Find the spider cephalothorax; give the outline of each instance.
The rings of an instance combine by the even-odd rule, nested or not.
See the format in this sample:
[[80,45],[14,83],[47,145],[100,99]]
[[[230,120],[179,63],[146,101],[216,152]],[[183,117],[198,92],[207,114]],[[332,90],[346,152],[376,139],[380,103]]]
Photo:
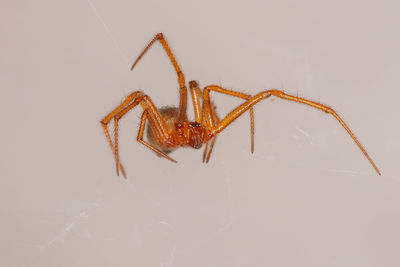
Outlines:
[[[143,109],[137,140],[161,156],[175,162],[177,161],[166,155],[178,147],[183,146],[193,147],[197,149],[206,144],[203,155],[203,161],[208,162],[217,136],[221,132],[231,123],[245,112],[249,110],[251,122],[251,151],[254,151],[254,125],[253,106],[264,99],[274,96],[282,99],[304,104],[320,110],[332,115],[343,127],[351,137],[380,176],[380,172],[366,151],[349,128],[333,109],[323,104],[287,94],[280,90],[266,90],[254,96],[226,89],[216,85],[207,86],[201,91],[196,81],[190,81],[189,86],[193,104],[195,121],[189,122],[186,115],[187,103],[187,89],[184,76],[162,33],[158,33],[149,43],[138,57],[132,66],[131,71],[147,51],[156,41],[160,42],[174,67],[178,77],[180,100],[179,107],[166,107],[158,110],[149,97],[140,91],[133,92],[116,108],[101,121],[106,137],[115,157],[117,174],[121,171],[126,178],[126,174],[122,165],[119,160],[118,149],[118,122],[130,110],[139,104]],[[215,108],[210,99],[210,91],[229,95],[243,99],[243,103],[236,108],[221,120],[216,113]],[[110,136],[107,125],[114,118],[114,142]],[[146,121],[149,121],[149,126],[147,131],[148,143],[143,138]]]
[[171,136],[176,138],[173,141],[180,146],[189,146],[197,149],[201,148],[204,143],[208,141],[211,137],[208,130],[199,123],[195,122],[177,122],[175,129],[172,133]]
[[209,133],[207,129],[197,122],[191,122],[187,121],[187,117],[184,117],[185,121],[181,122],[177,122],[178,108],[174,107],[165,107],[160,109],[160,115],[164,120],[168,129],[171,133],[168,139],[165,143],[159,143],[153,132],[152,127],[147,127],[147,137],[150,144],[154,147],[167,154],[171,152],[180,146],[189,146],[197,149],[201,148]]

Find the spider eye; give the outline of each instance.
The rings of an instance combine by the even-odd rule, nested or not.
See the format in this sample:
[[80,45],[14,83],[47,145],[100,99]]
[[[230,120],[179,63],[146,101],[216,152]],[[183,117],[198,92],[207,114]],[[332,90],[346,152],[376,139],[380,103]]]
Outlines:
[[191,126],[194,127],[199,127],[200,125],[200,123],[196,122],[191,122]]
[[178,128],[182,128],[183,127],[182,122],[181,124],[180,122],[176,124],[177,129]]

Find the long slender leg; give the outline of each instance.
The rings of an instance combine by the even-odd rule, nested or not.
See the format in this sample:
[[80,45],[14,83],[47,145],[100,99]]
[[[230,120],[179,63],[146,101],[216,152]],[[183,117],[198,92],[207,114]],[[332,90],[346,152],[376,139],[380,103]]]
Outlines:
[[[330,114],[337,120],[348,133],[371,164],[377,173],[381,175],[379,170],[364,148],[349,128],[335,111],[331,108],[325,105],[312,101],[298,97],[286,94],[282,91],[278,90],[267,90],[256,95],[235,109],[230,113],[215,127],[211,129],[211,135],[215,135],[219,133],[235,120],[242,114],[253,106],[260,101],[269,97],[272,95],[283,99],[305,104]],[[209,94],[204,94],[204,100],[210,101],[209,98]],[[205,114],[209,117],[211,117],[210,113]],[[210,120],[210,118],[207,119]]]
[[177,163],[177,161],[173,159],[164,153],[143,140],[143,136],[145,127],[146,119],[147,121],[148,112],[149,111],[145,110],[142,115],[139,129],[137,139],[137,141],[141,143],[155,152],[161,156],[172,161],[172,162]]
[[[101,123],[102,126],[108,142],[113,154],[115,154],[114,144],[113,143],[110,136],[108,128],[108,124],[115,115],[125,107],[131,103],[137,96],[141,94],[141,92],[139,91],[135,91],[126,97],[124,101],[119,105],[102,120]],[[125,177],[127,176],[126,175],[123,167],[121,163],[119,165],[124,176]]]
[[[117,113],[114,117],[114,155],[116,163],[116,171],[118,176],[119,174],[119,168],[120,164],[119,157],[119,153],[118,146],[119,148],[118,138],[119,120],[130,110],[136,106],[142,101],[144,97],[143,95],[139,95],[134,101],[124,108]],[[125,179],[126,177],[126,173],[124,173],[121,168],[121,170]]]
[[[195,121],[202,124],[207,124],[206,117],[202,115],[202,110],[200,100],[203,98],[202,93],[196,81],[190,81],[189,84],[194,110],[195,117]],[[204,89],[207,90],[211,90],[248,100],[251,96],[246,94],[225,89],[218,86],[210,86]],[[215,135],[211,141],[210,149],[208,152],[208,142],[206,143],[203,155],[203,162],[208,162],[210,158],[212,150],[215,143],[216,137]],[[212,123],[212,127],[214,127],[216,122],[218,124],[220,120],[217,115],[215,109],[215,107],[210,101],[209,105],[209,109],[211,113],[213,119],[209,122]],[[251,150],[253,154],[254,148],[254,119],[253,108],[250,109],[251,125]]]
[[[251,99],[251,96],[247,94],[226,89],[216,85],[212,85],[204,88],[203,95],[203,116],[206,123],[210,128],[214,128],[215,123],[214,119],[212,115],[212,105],[209,97],[210,91],[213,91],[241,98],[247,100]],[[249,108],[250,113],[251,127],[251,151],[253,154],[254,150],[254,115],[253,108],[251,105]]]
[[[203,157],[203,162],[204,162],[208,163],[214,146],[216,139],[217,136],[215,135],[212,140],[210,146],[208,153],[208,155],[206,159],[205,156],[207,149],[208,143],[207,141],[206,146]],[[214,105],[212,105],[211,107],[212,117],[213,115],[213,120],[217,125],[220,121],[220,119],[217,114],[216,114]],[[254,134],[254,131],[253,132]]]
[[[203,162],[208,163],[209,160],[216,140],[216,135],[212,137],[210,147],[208,151],[208,142],[206,142],[206,143],[203,154]],[[220,120],[218,116],[215,111],[215,107],[213,104],[211,107],[211,111],[213,118],[213,122],[217,124],[221,121]],[[214,125],[213,125],[214,127],[216,126]],[[208,153],[208,157],[207,155]]]
[[134,68],[143,56],[147,51],[156,41],[160,41],[160,42],[168,56],[175,69],[178,76],[178,82],[181,87],[185,86],[185,80],[184,75],[181,70],[179,65],[174,56],[168,44],[163,35],[163,33],[157,33],[153,38],[147,45],[132,65],[131,70],[135,69]]
[[[202,124],[206,122],[203,120],[201,103],[200,99],[202,99],[202,93],[196,81],[190,81],[189,84],[190,91],[191,93],[193,106],[194,110],[195,120],[196,122]],[[203,162],[206,162],[206,158],[207,159],[207,163],[210,156],[211,151],[214,145],[216,139],[215,135],[212,139],[211,143],[209,156],[207,158],[208,149],[208,142],[206,142],[206,143],[203,154]],[[219,120],[214,108],[213,108],[209,110],[211,110],[214,120]],[[212,107],[214,107],[213,104]]]
[[177,121],[183,122],[186,114],[187,106],[187,90],[184,75],[180,68],[180,67],[167,42],[163,34],[164,33],[157,33],[153,38],[147,45],[132,65],[131,70],[133,70],[136,65],[143,56],[147,51],[156,41],[160,41],[160,42],[168,56],[171,62],[174,67],[178,77],[178,81],[180,88],[180,99],[179,110],[177,116]]
[[179,93],[180,95],[179,105],[177,114],[176,118],[176,122],[184,122],[186,117],[187,111],[187,90],[186,86],[182,86],[184,87],[180,87]]
[[196,81],[190,81],[189,84],[190,91],[191,93],[193,106],[194,110],[195,120],[197,123],[202,123],[202,112],[200,99],[202,98],[201,90],[200,90],[198,85]]
[[[156,139],[159,143],[163,143],[167,140],[169,133],[166,126],[165,122],[157,109],[154,104],[148,96],[141,94],[136,97],[133,102],[118,111],[114,116],[114,147],[113,151],[115,156],[116,163],[116,167],[117,175],[119,175],[119,170],[118,166],[122,166],[119,162],[118,140],[118,136],[119,120],[129,111],[140,103],[144,111],[144,120],[148,118],[154,134]],[[164,154],[142,140],[137,140],[144,144],[161,155],[174,162],[177,162]],[[139,128],[139,132],[143,137],[144,126],[144,122],[140,129]],[[121,170],[123,173],[124,177],[126,177],[125,173],[122,168]]]

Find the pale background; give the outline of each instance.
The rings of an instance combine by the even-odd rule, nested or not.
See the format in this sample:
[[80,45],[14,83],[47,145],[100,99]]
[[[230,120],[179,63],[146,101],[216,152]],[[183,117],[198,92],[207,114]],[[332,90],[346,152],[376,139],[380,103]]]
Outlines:
[[[400,141],[399,136],[400,58],[399,1],[195,1],[107,1],[103,0],[59,1],[3,1],[0,5],[0,106],[2,118],[0,164],[0,266],[127,266],[156,267],[317,266],[400,266]],[[250,153],[249,117],[247,113],[219,136],[210,164],[201,163],[202,150],[181,149],[172,154],[178,165],[157,157],[135,141],[141,108],[137,108],[121,121],[121,157],[128,174],[128,180],[116,176],[113,158],[99,123],[130,91],[141,89],[150,95],[157,106],[178,104],[178,87],[173,69],[158,43],[143,59],[134,72],[129,71],[130,65],[153,35],[160,31],[164,32],[187,78],[198,80],[202,86],[216,84],[252,94],[271,88],[283,88],[286,92],[328,104],[337,110],[366,147],[383,174],[379,177],[337,121],[320,111],[278,99],[264,101],[256,106],[256,147],[254,155]],[[231,97],[212,94],[221,116],[242,102]]]

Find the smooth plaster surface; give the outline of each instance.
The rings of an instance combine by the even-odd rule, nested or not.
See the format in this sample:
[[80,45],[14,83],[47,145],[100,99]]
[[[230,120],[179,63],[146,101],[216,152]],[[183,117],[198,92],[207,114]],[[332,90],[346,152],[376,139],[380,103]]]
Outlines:
[[[0,266],[62,266],[221,267],[258,266],[363,266],[400,266],[400,128],[399,124],[400,70],[399,1],[146,1],[106,0],[58,1],[4,1],[0,2],[0,108],[2,121],[0,144]],[[215,84],[252,94],[271,88],[282,88],[287,92],[327,104],[336,109],[357,135],[383,173],[380,178],[340,125],[330,116],[307,107],[277,99],[266,100],[255,107],[256,133],[255,154],[250,154],[249,115],[245,114],[218,137],[210,164],[201,163],[202,150],[181,149],[171,154],[178,165],[157,157],[135,141],[141,109],[137,108],[121,121],[121,158],[128,174],[128,180],[116,176],[113,158],[100,126],[100,120],[131,92],[140,89],[147,93],[159,107],[178,104],[178,92],[175,74],[159,43],[148,53],[133,72],[129,72],[130,65],[153,35],[160,31],[164,32],[188,80],[198,80],[201,86]],[[242,101],[213,93],[220,116],[224,115]]]

